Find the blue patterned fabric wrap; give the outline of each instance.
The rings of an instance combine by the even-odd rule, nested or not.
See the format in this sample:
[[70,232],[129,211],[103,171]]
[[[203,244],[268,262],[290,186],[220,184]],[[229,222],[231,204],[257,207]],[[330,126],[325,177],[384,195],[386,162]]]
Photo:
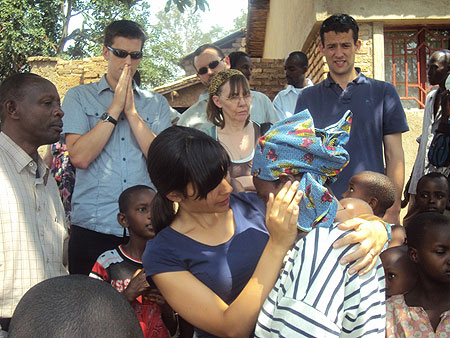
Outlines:
[[343,147],[349,139],[352,117],[352,113],[348,110],[340,121],[323,129],[314,129],[314,123],[307,109],[275,124],[264,136],[259,139],[254,155],[252,171],[253,176],[268,181],[276,181],[282,173],[294,175],[304,173],[300,181],[299,189],[303,191],[304,195],[300,203],[300,211],[297,225],[301,231],[311,231],[315,226],[328,227],[333,223],[337,209],[337,203],[324,186],[325,181],[334,182],[339,174],[349,161],[349,154]]

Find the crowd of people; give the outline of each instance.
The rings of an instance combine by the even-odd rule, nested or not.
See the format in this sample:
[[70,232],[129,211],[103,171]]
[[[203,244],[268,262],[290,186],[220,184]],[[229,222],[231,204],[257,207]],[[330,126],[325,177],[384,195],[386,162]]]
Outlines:
[[[286,87],[271,101],[265,94],[249,89],[253,63],[245,52],[234,52],[227,56],[214,44],[201,45],[194,53],[193,65],[205,89],[196,103],[179,116],[162,95],[139,88],[136,78],[146,34],[137,23],[127,20],[114,21],[105,28],[102,54],[109,66],[106,74],[97,82],[75,87],[66,92],[62,106],[56,88],[50,81],[29,72],[8,76],[0,86],[0,324],[3,337],[198,337],[450,337],[450,185],[448,179],[450,163],[450,50],[433,51],[428,62],[430,84],[439,86],[428,93],[417,159],[401,200],[405,176],[402,134],[408,130],[405,113],[394,85],[366,77],[354,63],[361,44],[355,19],[345,14],[335,14],[323,21],[320,30],[320,49],[330,69],[326,79],[315,85],[307,77],[308,57],[296,50],[285,58]],[[52,150],[42,159],[37,148],[48,144]],[[400,208],[409,204],[407,216],[400,220]]]

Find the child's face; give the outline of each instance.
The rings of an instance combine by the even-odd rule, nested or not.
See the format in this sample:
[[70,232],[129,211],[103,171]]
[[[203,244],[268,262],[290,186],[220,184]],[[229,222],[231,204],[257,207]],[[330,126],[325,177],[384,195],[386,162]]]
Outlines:
[[370,202],[367,191],[366,183],[363,176],[361,175],[354,175],[354,176],[350,178],[349,184],[347,190],[342,194],[342,198],[357,198],[362,200],[368,203]]
[[147,189],[135,192],[131,198],[129,203],[127,212],[125,213],[128,223],[130,234],[141,237],[148,240],[153,238],[155,236],[155,232],[152,226],[151,221],[151,203],[155,195],[154,191]]
[[447,205],[448,201],[448,186],[447,182],[445,178],[425,178],[420,181],[417,187],[417,192],[414,206],[418,209],[419,212],[436,212],[443,213]]
[[393,295],[402,294],[409,291],[413,288],[415,281],[415,277],[413,264],[409,261],[406,249],[399,247],[395,247],[387,250],[380,255],[385,273],[386,287],[386,296],[389,297]]
[[421,247],[415,250],[417,256],[415,260],[418,265],[420,270],[431,279],[441,283],[450,284],[450,225],[444,224],[428,230],[423,239]]

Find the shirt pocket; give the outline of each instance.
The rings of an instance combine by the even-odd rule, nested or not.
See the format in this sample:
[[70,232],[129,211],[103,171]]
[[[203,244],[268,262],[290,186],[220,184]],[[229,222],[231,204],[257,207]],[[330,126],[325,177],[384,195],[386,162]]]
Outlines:
[[97,123],[99,122],[100,118],[100,117],[106,110],[106,109],[102,111],[99,107],[95,107],[89,106],[84,108],[84,111],[87,117],[89,125],[90,130],[92,130]]
[[136,108],[139,114],[148,127],[153,131],[154,127],[158,124],[159,118],[158,114],[157,113],[157,109],[154,108],[156,107],[160,108],[159,107],[156,102],[152,102],[151,104],[146,103],[148,104],[136,104]]

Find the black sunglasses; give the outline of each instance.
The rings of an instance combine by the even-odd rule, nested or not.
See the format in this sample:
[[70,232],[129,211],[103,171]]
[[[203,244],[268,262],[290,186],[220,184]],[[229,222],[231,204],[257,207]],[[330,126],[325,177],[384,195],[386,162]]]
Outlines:
[[143,52],[141,51],[128,52],[124,50],[120,49],[118,49],[108,46],[105,47],[112,52],[115,56],[121,58],[126,58],[129,54],[132,60],[133,59],[141,59],[143,56]]
[[223,59],[213,61],[211,62],[206,66],[200,68],[197,72],[199,75],[203,75],[207,73],[208,72],[208,68],[212,70],[215,69],[224,58],[221,58]]

